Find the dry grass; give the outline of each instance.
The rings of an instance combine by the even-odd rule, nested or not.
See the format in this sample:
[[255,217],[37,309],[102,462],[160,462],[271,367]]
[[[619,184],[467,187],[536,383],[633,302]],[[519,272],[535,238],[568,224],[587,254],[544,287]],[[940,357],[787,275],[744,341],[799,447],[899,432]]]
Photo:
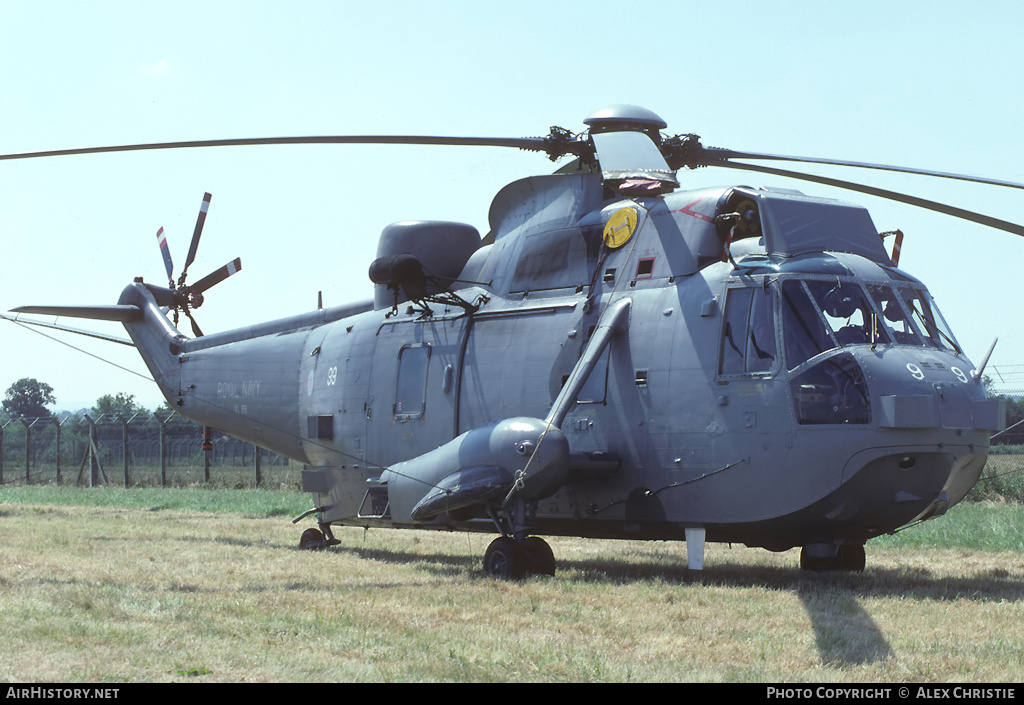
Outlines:
[[0,632],[5,634],[0,679],[11,681],[269,681],[511,681],[1022,682],[1024,675],[1024,558],[1019,552],[990,553],[869,547],[869,569],[862,575],[802,574],[795,556],[710,544],[703,574],[687,571],[683,545],[551,539],[560,566],[556,577],[501,583],[482,576],[479,562],[490,536],[351,530],[338,531],[344,545],[318,554],[296,550],[300,530],[284,518],[253,519],[223,514],[167,510],[0,504],[0,524],[4,539],[0,569]]

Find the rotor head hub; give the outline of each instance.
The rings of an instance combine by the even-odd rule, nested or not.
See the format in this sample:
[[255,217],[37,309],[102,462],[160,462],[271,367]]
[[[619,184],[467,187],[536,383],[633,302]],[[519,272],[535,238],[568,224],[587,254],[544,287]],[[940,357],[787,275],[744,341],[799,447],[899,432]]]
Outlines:
[[656,132],[667,127],[667,123],[659,116],[651,111],[639,106],[624,104],[617,104],[600,109],[584,120],[584,124],[588,125],[592,132],[638,131],[649,132]]

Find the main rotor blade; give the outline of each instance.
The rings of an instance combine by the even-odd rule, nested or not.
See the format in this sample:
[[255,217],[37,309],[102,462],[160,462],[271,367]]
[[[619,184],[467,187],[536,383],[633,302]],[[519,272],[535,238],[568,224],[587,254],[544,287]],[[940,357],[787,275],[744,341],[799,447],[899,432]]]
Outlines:
[[428,136],[382,136],[365,135],[361,136],[314,136],[250,138],[149,143],[0,154],[0,160],[28,159],[44,157],[135,151],[233,146],[325,144],[388,144],[510,147],[534,151],[545,151],[547,143],[546,138],[491,138]]
[[236,259],[208,275],[194,284],[188,287],[188,293],[201,293],[241,270],[241,264],[240,257]]
[[847,189],[923,208],[998,229],[1024,237],[1024,226],[952,206],[896,192],[847,181],[759,165],[753,165],[736,162],[724,162],[713,166],[765,173]]
[[707,166],[725,166],[717,163],[717,159],[747,159],[785,161],[873,169],[928,176],[1015,188],[1024,190],[1024,183],[1020,183],[961,174],[920,169],[916,168],[832,159],[781,155],[739,151],[717,148],[706,148],[706,153],[709,158]]
[[184,281],[185,274],[188,268],[195,258],[199,241],[203,228],[212,196],[208,191],[204,195],[203,200],[197,220],[187,257],[184,266],[181,279]]

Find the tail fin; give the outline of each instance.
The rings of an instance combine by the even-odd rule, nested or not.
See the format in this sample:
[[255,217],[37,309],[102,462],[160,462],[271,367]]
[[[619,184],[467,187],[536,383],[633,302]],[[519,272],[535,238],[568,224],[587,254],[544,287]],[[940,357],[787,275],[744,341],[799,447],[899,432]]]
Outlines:
[[154,295],[144,283],[137,281],[123,289],[118,305],[136,308],[138,316],[123,322],[124,326],[165,397],[171,405],[180,395],[180,364],[179,359],[185,338],[163,313]]

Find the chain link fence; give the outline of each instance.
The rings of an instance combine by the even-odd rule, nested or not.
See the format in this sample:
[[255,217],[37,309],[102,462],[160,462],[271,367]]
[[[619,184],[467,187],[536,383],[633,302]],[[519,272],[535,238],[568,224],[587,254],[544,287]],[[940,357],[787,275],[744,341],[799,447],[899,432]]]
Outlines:
[[[182,487],[200,485],[241,488],[252,487],[300,489],[302,466],[284,457],[231,437],[213,431],[208,450],[204,450],[205,428],[179,417],[161,418],[154,414],[128,418],[76,416],[28,419],[0,417],[0,484],[41,484],[50,483],[89,486],[96,485]],[[989,459],[981,479],[967,499],[1024,502],[1024,389],[998,391],[1007,401],[1007,428],[993,436]]]
[[[978,501],[983,500],[1024,502],[1024,388],[1009,388],[1004,384],[994,384],[990,392],[1001,396],[1006,400],[1007,414],[1007,428],[992,435],[990,454],[981,478],[967,499]],[[1008,374],[1004,371],[1004,378]]]
[[208,444],[204,427],[178,417],[162,418],[155,415],[137,415],[130,418],[82,415],[63,418],[0,418],[0,484],[54,484],[86,486],[95,485],[181,487],[200,485],[241,488],[254,487],[300,489],[302,466],[252,444],[212,431]]

